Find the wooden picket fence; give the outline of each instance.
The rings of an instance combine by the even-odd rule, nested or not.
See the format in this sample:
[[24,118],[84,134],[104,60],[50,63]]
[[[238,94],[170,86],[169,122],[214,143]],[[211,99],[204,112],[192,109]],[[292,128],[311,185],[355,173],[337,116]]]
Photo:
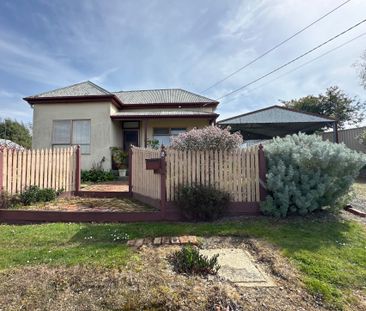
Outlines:
[[0,157],[2,153],[0,176],[0,180],[2,185],[2,190],[12,195],[20,193],[30,186],[35,185],[41,188],[52,188],[56,190],[63,189],[64,192],[75,191],[75,177],[77,150],[75,147],[63,148],[29,150],[3,149],[0,153]]
[[254,146],[248,148],[231,151],[220,151],[216,150],[204,151],[187,151],[167,150],[166,161],[167,175],[166,179],[167,201],[175,201],[177,190],[180,185],[190,185],[194,184],[209,185],[230,193],[231,201],[236,202],[260,202],[259,165],[258,147]]
[[152,149],[145,148],[133,147],[131,150],[132,163],[130,165],[132,166],[130,171],[131,173],[131,178],[130,182],[134,193],[135,193],[154,199],[160,199],[161,192],[160,181],[160,174],[154,174],[154,171],[150,170],[146,170],[146,166],[145,159],[158,158],[160,157],[160,151]]

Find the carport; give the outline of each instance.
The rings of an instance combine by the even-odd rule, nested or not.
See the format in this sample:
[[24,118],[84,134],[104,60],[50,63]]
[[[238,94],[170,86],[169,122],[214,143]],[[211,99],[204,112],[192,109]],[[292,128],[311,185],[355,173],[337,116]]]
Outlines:
[[240,131],[246,141],[251,140],[265,140],[277,137],[282,137],[291,134],[302,132],[307,134],[311,134],[327,126],[332,126],[334,131],[333,140],[334,142],[338,142],[338,133],[336,120],[325,116],[298,111],[281,106],[275,105],[251,112],[243,114],[219,121],[218,122],[218,126],[230,126],[233,132]]

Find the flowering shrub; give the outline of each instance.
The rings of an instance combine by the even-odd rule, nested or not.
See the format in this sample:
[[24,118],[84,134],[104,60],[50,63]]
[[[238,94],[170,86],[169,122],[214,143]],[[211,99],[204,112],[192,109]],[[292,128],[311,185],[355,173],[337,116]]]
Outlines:
[[265,152],[268,167],[267,180],[267,188],[270,193],[261,205],[262,212],[278,217],[284,217],[290,214],[298,214],[303,215],[325,207],[333,207],[340,206],[342,199],[349,191],[362,166],[366,163],[366,157],[348,148],[343,144],[335,144],[327,141],[323,141],[321,137],[313,135],[298,134],[275,139],[270,143],[266,145]]
[[230,131],[230,127],[223,129],[219,127],[215,126],[207,126],[207,127],[200,129],[195,128],[187,132],[182,133],[177,136],[172,138],[171,145],[172,148],[180,150],[231,150],[239,147],[243,142],[242,135],[238,132],[231,134]]

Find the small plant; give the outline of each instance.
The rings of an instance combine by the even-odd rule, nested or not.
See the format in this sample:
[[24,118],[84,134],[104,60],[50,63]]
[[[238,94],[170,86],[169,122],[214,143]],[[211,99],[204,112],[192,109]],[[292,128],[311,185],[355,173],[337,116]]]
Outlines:
[[97,182],[112,181],[117,179],[117,176],[111,171],[104,171],[101,166],[96,166],[92,165],[94,166],[89,170],[82,170],[81,173],[81,181],[84,182]]
[[128,166],[128,156],[129,158],[128,152],[123,151],[121,148],[117,147],[111,147],[112,157],[112,161],[114,165],[117,169],[126,169]]
[[159,140],[155,139],[150,139],[148,140],[147,141],[147,146],[150,148],[158,150],[160,145]]
[[222,191],[211,186],[199,185],[192,185],[190,186],[183,186],[178,189],[176,205],[181,210],[185,217],[189,219],[194,220],[208,221],[215,220],[223,216],[228,206],[230,199],[229,193]]
[[210,258],[199,253],[199,250],[195,247],[189,246],[185,246],[180,250],[175,252],[168,258],[174,269],[178,273],[183,273],[195,275],[200,275],[204,276],[210,274],[216,274],[220,268],[217,261],[219,255],[217,254]]
[[19,198],[20,202],[24,205],[29,205],[40,202],[47,202],[55,200],[58,194],[56,194],[61,192],[57,191],[53,190],[55,189],[49,188],[41,189],[40,187],[36,186],[30,186],[30,187],[20,194]]
[[0,192],[0,209],[6,209],[11,208],[18,203],[18,200],[16,196],[11,196],[9,193],[5,192]]

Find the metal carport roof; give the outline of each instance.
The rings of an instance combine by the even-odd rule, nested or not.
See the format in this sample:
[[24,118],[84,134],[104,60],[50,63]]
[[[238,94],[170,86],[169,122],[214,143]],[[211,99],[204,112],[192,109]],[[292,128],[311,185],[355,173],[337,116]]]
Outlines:
[[336,127],[336,121],[331,118],[314,114],[298,111],[281,106],[275,105],[269,107],[233,117],[219,121],[218,124],[224,126],[230,126],[233,131],[240,131],[242,134],[245,140],[268,139],[278,136],[282,137],[286,135],[301,132],[310,134],[326,126],[332,125]]

